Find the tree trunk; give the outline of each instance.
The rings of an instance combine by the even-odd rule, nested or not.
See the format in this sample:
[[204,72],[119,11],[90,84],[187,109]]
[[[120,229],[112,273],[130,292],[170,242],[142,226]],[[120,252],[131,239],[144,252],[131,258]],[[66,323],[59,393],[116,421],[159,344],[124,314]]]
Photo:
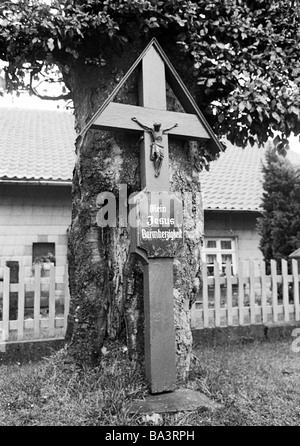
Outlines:
[[[143,286],[142,265],[136,257],[129,252],[130,240],[130,227],[118,227],[118,201],[120,184],[127,185],[127,195],[141,190],[139,137],[96,130],[89,130],[77,151],[77,159],[74,172],[73,187],[72,223],[69,233],[69,252],[68,257],[70,277],[71,307],[68,323],[67,337],[70,341],[70,350],[80,362],[98,363],[102,347],[106,339],[115,340],[122,338],[128,345],[130,356],[143,360]],[[177,357],[177,374],[180,381],[185,380],[188,374],[192,343],[189,311],[200,276],[200,239],[202,235],[202,210],[199,198],[200,189],[199,174],[189,155],[188,145],[170,140],[170,172],[171,190],[185,194],[184,204],[187,211],[184,221],[185,247],[174,260],[174,295]],[[115,54],[108,56],[107,65],[103,67],[91,67],[78,63],[65,76],[74,98],[76,126],[79,131],[101,105],[139,54],[142,48],[132,48],[126,54],[126,58]],[[117,227],[100,228],[96,221],[97,210],[96,199],[99,192],[111,191],[117,199]],[[134,73],[115,99],[121,102],[137,105],[137,75]]]

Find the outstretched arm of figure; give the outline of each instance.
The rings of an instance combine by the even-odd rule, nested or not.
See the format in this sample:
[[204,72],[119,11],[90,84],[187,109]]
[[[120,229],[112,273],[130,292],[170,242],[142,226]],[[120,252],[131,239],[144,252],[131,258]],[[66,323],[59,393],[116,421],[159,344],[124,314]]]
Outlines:
[[136,117],[132,117],[132,119],[131,117],[132,121],[136,122],[140,127],[147,131],[151,132],[152,130],[152,129],[144,125],[138,121]]
[[169,128],[163,130],[163,134],[164,134],[169,131],[176,127],[178,127],[178,126],[177,122],[176,124]]

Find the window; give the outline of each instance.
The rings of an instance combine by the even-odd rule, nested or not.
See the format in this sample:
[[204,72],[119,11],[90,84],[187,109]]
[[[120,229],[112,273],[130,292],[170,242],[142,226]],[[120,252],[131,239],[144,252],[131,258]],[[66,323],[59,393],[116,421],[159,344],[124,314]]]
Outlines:
[[10,283],[19,283],[19,262],[17,261],[6,261],[6,266],[10,268]]
[[236,271],[236,257],[235,240],[232,238],[205,238],[204,242],[204,246],[202,250],[202,257],[203,261],[207,264],[208,275],[214,275],[214,262],[217,261],[219,265],[221,274],[225,274],[227,261],[229,260],[231,264],[231,268],[232,276]]
[[33,243],[33,252],[32,256],[33,264],[42,263],[54,263],[55,265],[55,243]]

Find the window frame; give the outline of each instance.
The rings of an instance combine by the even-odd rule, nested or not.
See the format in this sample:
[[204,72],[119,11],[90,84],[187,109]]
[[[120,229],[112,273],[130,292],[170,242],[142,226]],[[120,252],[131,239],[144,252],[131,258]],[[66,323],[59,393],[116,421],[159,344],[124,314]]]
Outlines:
[[[34,242],[32,245],[32,263],[33,265],[37,263],[52,263],[56,266],[56,244],[53,242]],[[49,259],[49,254],[51,254],[50,258]],[[41,252],[36,252],[36,251],[40,251]],[[40,249],[43,248],[45,249]]]
[[[211,270],[213,266],[213,262],[207,263],[207,256],[211,255],[216,257],[215,258],[219,264],[220,268],[220,274],[224,276],[224,268],[226,263],[222,262],[222,255],[231,255],[232,273],[234,276],[237,272],[237,242],[236,237],[220,236],[205,236],[203,245],[202,250],[202,261],[207,264],[208,275],[212,277]],[[231,243],[231,248],[221,248],[221,242],[228,242],[229,240]],[[208,242],[212,241],[216,242],[214,247],[207,247]]]

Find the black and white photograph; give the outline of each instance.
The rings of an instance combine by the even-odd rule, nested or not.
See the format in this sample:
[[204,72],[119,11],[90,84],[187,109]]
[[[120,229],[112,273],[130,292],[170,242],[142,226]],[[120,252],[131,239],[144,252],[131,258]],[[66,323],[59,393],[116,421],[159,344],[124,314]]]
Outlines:
[[300,426],[300,0],[10,0],[0,0],[0,427],[95,427],[98,441],[124,441],[135,445],[151,441],[201,442],[206,427]]

